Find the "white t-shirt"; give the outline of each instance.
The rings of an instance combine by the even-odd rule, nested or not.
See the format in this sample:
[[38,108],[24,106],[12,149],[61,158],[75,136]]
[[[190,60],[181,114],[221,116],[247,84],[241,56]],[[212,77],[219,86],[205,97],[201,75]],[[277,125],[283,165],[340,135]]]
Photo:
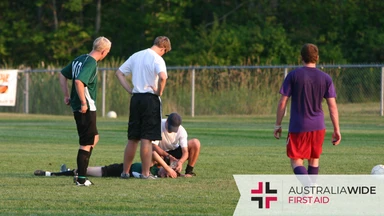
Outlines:
[[132,55],[120,66],[119,70],[125,75],[132,74],[132,82],[134,87],[132,92],[135,93],[155,93],[151,87],[152,86],[158,89],[158,74],[163,71],[167,75],[166,65],[164,59],[154,51],[149,48],[144,50],[137,52]]
[[165,123],[167,119],[162,119],[161,132],[162,130],[162,140],[160,141],[153,141],[152,143],[156,144],[157,145],[162,149],[166,151],[170,151],[175,149],[179,147],[184,148],[188,147],[188,139],[187,141],[188,136],[186,131],[184,127],[180,125],[177,132],[173,132],[169,133],[166,129],[165,127]]

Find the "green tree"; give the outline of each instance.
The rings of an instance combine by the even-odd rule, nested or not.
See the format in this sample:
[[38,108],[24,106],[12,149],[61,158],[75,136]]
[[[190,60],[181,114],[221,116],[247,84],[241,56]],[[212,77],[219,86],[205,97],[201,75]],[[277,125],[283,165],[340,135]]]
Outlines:
[[6,65],[40,67],[42,62],[64,65],[75,56],[89,51],[95,36],[105,36],[112,40],[112,48],[108,58],[125,59],[133,53],[150,46],[157,35],[166,35],[171,39],[173,51],[164,56],[168,65],[207,65],[242,64],[246,65],[259,64],[296,64],[300,62],[298,52],[303,43],[316,43],[320,49],[320,59],[322,63],[379,63],[384,61],[384,28],[384,19],[382,15],[384,8],[384,1],[346,0],[295,0],[291,1],[273,0],[168,0],[161,1],[149,0],[37,0],[33,1],[17,0],[0,0],[0,55],[2,67]]

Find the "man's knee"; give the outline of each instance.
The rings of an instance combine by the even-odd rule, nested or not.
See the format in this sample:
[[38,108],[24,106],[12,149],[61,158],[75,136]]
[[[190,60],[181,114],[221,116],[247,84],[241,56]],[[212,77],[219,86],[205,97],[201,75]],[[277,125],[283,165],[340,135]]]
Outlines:
[[200,147],[201,145],[199,140],[195,138],[188,141],[188,146],[192,149],[200,149]]

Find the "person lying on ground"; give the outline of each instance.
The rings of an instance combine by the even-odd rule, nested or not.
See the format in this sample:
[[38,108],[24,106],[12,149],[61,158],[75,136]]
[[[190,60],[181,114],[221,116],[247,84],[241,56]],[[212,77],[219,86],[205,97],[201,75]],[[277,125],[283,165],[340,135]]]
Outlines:
[[[91,166],[87,168],[87,176],[102,177],[119,177],[123,169],[123,163],[115,163],[110,165],[102,166]],[[163,177],[167,177],[176,178],[178,175],[171,167],[167,165],[163,159],[154,151],[152,155],[154,161],[150,169],[151,174],[154,176]],[[76,169],[67,169],[64,163],[61,168],[60,172],[53,172],[42,170],[36,170],[33,175],[40,176],[76,176]],[[141,178],[142,167],[142,163],[133,163],[131,166],[130,176],[138,178]]]

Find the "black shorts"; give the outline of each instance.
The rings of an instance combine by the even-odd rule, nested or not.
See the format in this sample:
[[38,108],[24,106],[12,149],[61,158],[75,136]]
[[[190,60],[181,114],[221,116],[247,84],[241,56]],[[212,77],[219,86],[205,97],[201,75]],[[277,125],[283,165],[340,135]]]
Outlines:
[[138,140],[142,139],[155,140],[161,140],[161,101],[159,96],[149,93],[134,93],[131,99],[130,104],[130,112],[128,126],[128,140]]
[[177,159],[180,159],[182,156],[182,151],[180,145],[179,147],[173,150],[166,152],[171,155]]
[[74,118],[76,122],[77,129],[79,138],[79,144],[83,146],[89,145],[93,145],[94,141],[95,135],[98,135],[98,131],[96,125],[96,111],[89,111],[89,109],[86,113],[74,112]]
[[113,164],[106,166],[104,166],[100,169],[102,169],[102,177],[120,177],[122,172],[123,172],[123,163],[118,164],[116,163],[117,164]]

